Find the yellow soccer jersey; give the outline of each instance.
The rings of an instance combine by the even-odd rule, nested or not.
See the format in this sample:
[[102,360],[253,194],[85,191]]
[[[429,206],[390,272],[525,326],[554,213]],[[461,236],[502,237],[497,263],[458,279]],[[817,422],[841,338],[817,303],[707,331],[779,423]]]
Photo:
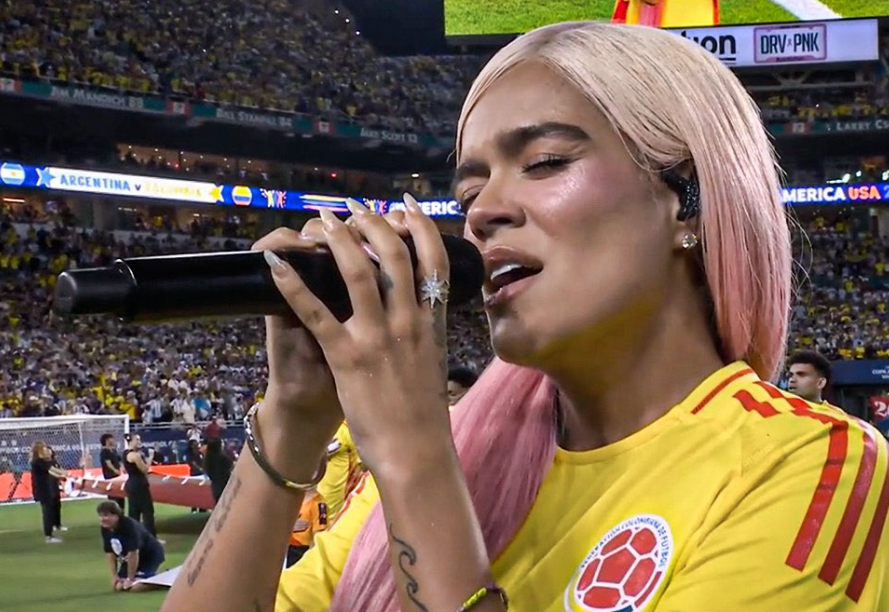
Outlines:
[[358,454],[347,425],[343,423],[337,431],[333,440],[328,447],[328,463],[325,475],[318,485],[317,490],[327,503],[329,516],[334,519],[342,507],[346,496],[350,477],[358,464]]
[[[737,362],[718,371],[656,422],[612,445],[582,453],[558,449],[551,469],[523,526],[492,567],[497,581],[509,593],[512,611],[625,612],[682,612],[807,610],[889,611],[889,548],[886,531],[889,498],[887,442],[871,427],[831,407],[810,404],[761,381],[747,365]],[[312,612],[327,609],[352,543],[379,494],[368,477],[350,498],[338,524],[316,538],[316,547],[282,575],[276,609]]]

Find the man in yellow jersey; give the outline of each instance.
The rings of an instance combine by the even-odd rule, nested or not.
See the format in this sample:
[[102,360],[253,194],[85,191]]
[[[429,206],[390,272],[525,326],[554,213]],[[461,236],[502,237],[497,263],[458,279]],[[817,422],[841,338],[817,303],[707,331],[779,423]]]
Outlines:
[[616,23],[641,24],[667,28],[691,27],[700,26],[713,26],[719,24],[719,0],[616,0],[612,21]]
[[352,485],[357,481],[357,476],[360,469],[360,459],[346,423],[344,422],[337,431],[334,438],[327,447],[328,461],[325,475],[318,485],[317,490],[327,505],[327,509],[330,517],[335,518],[342,507]]
[[787,361],[788,373],[788,389],[793,393],[812,403],[819,404],[826,403],[822,395],[831,378],[831,364],[822,354],[810,351],[800,351],[791,356]]
[[[559,448],[530,515],[492,567],[497,583],[508,591],[512,610],[683,612],[694,610],[889,610],[885,576],[889,569],[889,550],[885,542],[889,504],[889,445],[871,426],[826,406],[809,403],[759,379],[749,366],[739,361],[717,371],[657,421],[626,438],[602,448],[577,453]],[[380,497],[374,479],[364,478],[335,526],[315,539],[315,547],[281,576],[276,609],[281,610],[327,610],[354,539]]]

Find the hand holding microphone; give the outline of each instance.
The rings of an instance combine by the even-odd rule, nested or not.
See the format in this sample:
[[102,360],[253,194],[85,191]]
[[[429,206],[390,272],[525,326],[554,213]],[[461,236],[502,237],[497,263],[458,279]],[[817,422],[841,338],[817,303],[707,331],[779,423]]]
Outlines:
[[[56,312],[69,315],[111,313],[136,322],[163,321],[212,316],[266,315],[269,382],[262,409],[257,416],[257,427],[273,466],[296,482],[309,481],[325,448],[344,415],[339,405],[356,401],[368,381],[376,384],[369,394],[379,406],[386,406],[393,391],[430,411],[444,394],[447,363],[444,302],[462,303],[479,294],[485,270],[479,252],[471,243],[454,236],[442,236],[409,195],[404,196],[408,212],[395,211],[381,218],[356,202],[348,202],[354,216],[345,224],[328,212],[304,225],[302,233],[281,227],[256,243],[252,252],[136,258],[116,262],[112,268],[67,271],[60,276],[56,289]],[[415,414],[386,430],[407,433],[411,422],[435,423],[438,433],[450,436],[445,404],[443,413],[425,421]],[[370,421],[389,418],[373,412],[347,415],[354,433],[375,430]],[[398,390],[407,381],[410,388]]]
[[[313,294],[300,275],[287,264],[279,264],[269,255],[270,264],[266,264],[278,289],[292,309],[290,316],[266,316],[269,384],[263,405],[256,418],[262,434],[264,449],[273,465],[284,475],[297,482],[308,482],[314,474],[317,463],[344,417],[338,386],[350,383],[340,375],[336,381],[332,366],[339,358],[340,349],[349,352],[350,348],[332,349],[326,335],[316,336],[322,321],[335,321],[340,328],[353,325],[361,329],[365,328],[365,304],[351,287],[346,290],[356,316],[342,324],[317,296]],[[422,249],[415,233],[411,232],[404,211],[394,211],[382,217],[373,215],[378,234],[387,236],[386,247],[381,249],[381,242],[363,231],[363,223],[359,222],[360,213],[344,223],[329,215],[311,220],[298,232],[282,227],[254,244],[254,250],[263,252],[324,247],[331,252],[342,277],[351,278],[359,274],[363,275],[364,287],[361,297],[369,299],[375,307],[394,306],[391,297],[392,269],[387,265],[388,251],[410,240],[416,245],[417,271],[415,275],[410,259],[403,261],[402,278],[411,278],[406,289],[414,306],[419,305],[415,277],[421,274]],[[367,257],[367,246],[374,250],[379,261],[373,264]],[[388,356],[382,351],[375,356],[382,363]],[[479,286],[483,269],[479,260],[478,281]],[[430,220],[435,236],[437,231]]]
[[[322,212],[322,230],[344,280],[355,315],[343,322],[316,296],[292,267],[267,250],[266,255],[276,286],[318,344],[335,384],[336,394],[364,462],[372,469],[411,455],[409,447],[416,442],[415,451],[424,452],[452,447],[446,390],[447,353],[446,310],[449,299],[448,279],[454,278],[444,241],[432,220],[423,214],[413,197],[405,196],[407,208],[403,224],[416,250],[416,265],[394,219],[383,219],[356,202],[349,201],[354,227],[378,258],[378,268],[368,259],[364,244],[356,238],[350,227],[328,212]],[[274,358],[270,343],[270,369]]]

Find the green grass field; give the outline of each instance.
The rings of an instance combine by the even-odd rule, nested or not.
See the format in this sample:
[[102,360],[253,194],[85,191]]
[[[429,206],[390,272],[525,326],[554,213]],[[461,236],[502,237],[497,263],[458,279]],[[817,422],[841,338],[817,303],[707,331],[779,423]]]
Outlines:
[[[610,19],[614,6],[614,0],[538,0],[534,2],[527,0],[445,0],[445,13],[446,31],[448,35],[495,34],[509,34],[523,32],[547,24],[562,21],[592,19]],[[720,0],[721,24],[762,23],[792,21],[796,19],[793,15],[769,0]],[[889,15],[889,0],[824,0],[825,4],[844,17],[858,17],[880,15]]]
[[[47,545],[42,534],[40,508],[34,504],[0,507],[0,611],[43,612],[79,612],[87,610],[118,612],[149,612],[158,610],[166,590],[141,593],[113,593],[110,587],[110,574],[103,551],[95,510],[97,499],[63,503],[62,518],[69,531],[59,534],[65,541],[61,544]],[[187,508],[157,504],[156,513],[159,536],[166,541],[166,561],[161,570],[166,570],[181,564],[192,547],[209,514],[192,515]]]

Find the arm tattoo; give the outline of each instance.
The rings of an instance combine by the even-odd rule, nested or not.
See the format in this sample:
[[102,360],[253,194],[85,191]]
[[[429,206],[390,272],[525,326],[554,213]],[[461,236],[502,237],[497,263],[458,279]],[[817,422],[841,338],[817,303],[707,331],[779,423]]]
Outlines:
[[241,479],[237,476],[231,484],[231,490],[226,490],[224,495],[220,501],[218,512],[218,516],[214,519],[215,531],[217,534],[222,530],[229,515],[233,500],[238,494],[242,485]]
[[210,523],[208,524],[195,547],[195,551],[200,550],[197,557],[190,556],[186,567],[187,573],[187,582],[189,587],[194,585],[201,573],[206,559],[215,544],[211,531],[217,534],[223,529],[229,515],[233,501],[241,489],[242,481],[236,476],[226,489],[217,507],[214,511]]
[[207,556],[214,546],[216,542],[210,537],[202,550],[193,569],[189,569],[187,576],[187,582],[189,587],[192,587],[195,583],[200,575]]
[[409,598],[419,612],[428,612],[428,608],[417,598],[417,594],[420,589],[418,582],[412,575],[405,566],[412,567],[416,565],[417,561],[417,555],[415,550],[406,542],[396,537],[393,532],[393,523],[389,524],[389,533],[393,541],[398,547],[396,551],[397,553],[398,567],[406,579],[406,591]]

